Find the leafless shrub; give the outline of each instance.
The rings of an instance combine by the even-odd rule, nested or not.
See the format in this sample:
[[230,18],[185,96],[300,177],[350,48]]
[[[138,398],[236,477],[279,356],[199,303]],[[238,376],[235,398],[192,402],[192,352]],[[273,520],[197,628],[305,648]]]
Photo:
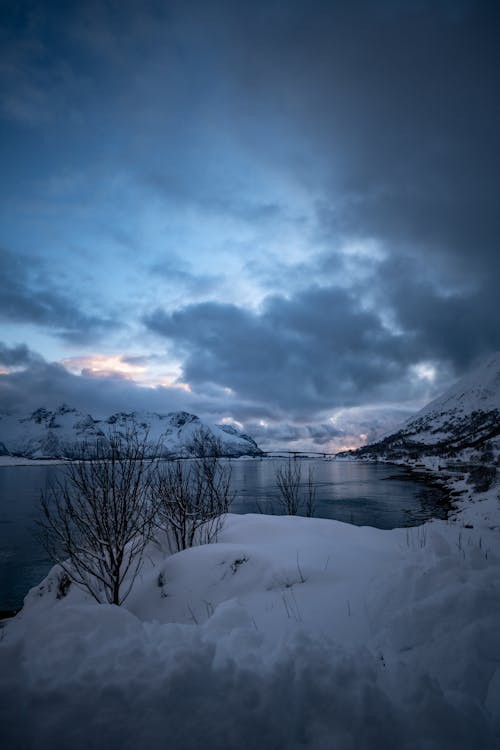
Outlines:
[[189,445],[192,455],[199,459],[214,458],[219,460],[222,456],[222,445],[220,440],[207,429],[203,427],[200,427],[194,432]]
[[301,466],[297,460],[289,458],[287,464],[281,465],[276,469],[275,476],[276,482],[279,492],[278,501],[284,511],[288,515],[297,515],[301,502],[300,493],[301,471]]
[[289,458],[287,464],[281,465],[276,469],[275,476],[276,482],[279,492],[277,500],[282,511],[287,515],[296,515],[302,513],[309,517],[313,517],[315,510],[315,491],[313,473],[311,467],[308,467],[308,476],[305,485],[305,493],[302,492],[302,467],[300,462],[295,458],[293,459]]
[[157,509],[156,524],[167,533],[172,551],[179,551],[197,544],[204,544],[216,541],[232,499],[231,488],[231,470],[230,465],[221,461],[221,445],[211,434],[200,429],[193,439],[194,450],[196,458],[189,460],[175,460],[162,467],[158,466],[154,476],[153,489]]
[[306,487],[306,492],[304,500],[305,512],[306,517],[313,517],[315,513],[316,507],[315,501],[316,497],[316,489],[314,485],[314,477],[313,472],[311,467],[309,465]]
[[136,429],[126,428],[119,432],[113,432],[106,439],[82,446],[82,459],[65,465],[62,476],[41,497],[41,518],[38,525],[42,541],[51,558],[59,563],[70,580],[82,586],[99,602],[106,601],[120,606],[129,594],[142,563],[144,549],[150,538],[155,508],[152,502],[151,487],[156,463],[148,458],[152,452],[147,442],[147,433],[140,434]]

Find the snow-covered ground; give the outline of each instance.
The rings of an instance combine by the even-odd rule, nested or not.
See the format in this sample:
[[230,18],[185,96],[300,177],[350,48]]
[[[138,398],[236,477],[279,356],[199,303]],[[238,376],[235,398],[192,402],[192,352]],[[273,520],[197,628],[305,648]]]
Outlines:
[[57,599],[58,568],[27,596],[23,611],[0,631],[0,746],[7,748],[158,748],[187,749],[308,748],[330,750],[499,748],[500,742],[500,506],[498,485],[479,495],[465,479],[452,480],[460,495],[459,510],[449,521],[435,521],[415,528],[384,531],[327,520],[253,515],[229,515],[217,544],[193,548],[171,556],[160,542],[150,545],[143,570],[124,606],[97,605],[73,585],[65,597]]

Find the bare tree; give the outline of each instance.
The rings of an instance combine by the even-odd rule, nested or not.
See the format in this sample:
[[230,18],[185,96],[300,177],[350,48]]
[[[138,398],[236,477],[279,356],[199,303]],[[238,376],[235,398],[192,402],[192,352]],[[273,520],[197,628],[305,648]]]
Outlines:
[[154,473],[153,490],[156,502],[156,524],[167,533],[172,551],[182,550],[197,544],[204,544],[216,541],[232,499],[231,490],[231,466],[221,461],[221,443],[206,430],[198,430],[193,439],[192,449],[196,456],[192,459],[176,459]]
[[295,457],[293,460],[289,458],[287,464],[278,466],[275,473],[276,483],[279,491],[278,502],[281,508],[286,515],[298,515],[302,510],[307,517],[313,517],[315,510],[315,491],[312,468],[308,466],[308,475],[307,482],[305,486],[305,495],[301,492],[302,480],[302,468],[300,463]]
[[281,507],[287,515],[297,515],[300,505],[300,495],[301,467],[297,460],[289,458],[287,464],[278,466],[275,473],[276,482],[279,492],[278,501]]
[[314,475],[311,466],[309,466],[308,471],[305,495],[304,502],[305,509],[305,513],[306,517],[314,517],[316,510],[316,488],[314,484]]
[[129,594],[142,563],[144,549],[150,538],[155,509],[151,492],[155,462],[151,460],[152,450],[147,441],[147,433],[140,433],[134,428],[126,427],[121,433],[117,431],[91,445],[82,446],[82,457],[64,468],[62,476],[41,497],[42,519],[38,522],[42,540],[50,557],[60,564],[70,580],[82,586],[99,602],[106,601],[120,606]]

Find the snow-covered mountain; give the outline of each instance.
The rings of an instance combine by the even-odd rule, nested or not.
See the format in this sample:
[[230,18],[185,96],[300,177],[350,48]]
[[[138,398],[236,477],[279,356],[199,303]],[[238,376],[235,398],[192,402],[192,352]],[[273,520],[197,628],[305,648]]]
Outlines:
[[216,440],[224,456],[260,455],[261,451],[254,440],[248,435],[239,432],[230,425],[215,425],[200,420],[197,416],[184,412],[161,414],[148,412],[116,413],[106,419],[98,420],[65,404],[53,411],[42,408],[23,418],[12,415],[0,414],[0,454],[37,458],[74,458],[80,456],[82,443],[93,444],[96,440],[104,438],[110,431],[137,428],[148,433],[148,442],[152,445],[159,445],[162,457],[196,455],[196,437],[202,431],[208,435],[210,440]]
[[489,463],[495,462],[500,453],[500,352],[490,357],[479,367],[462,378],[441,396],[430,403],[406,422],[400,430],[371,445],[364,446],[353,453],[357,456],[367,458],[403,459],[408,458],[418,459],[423,456],[434,456]]

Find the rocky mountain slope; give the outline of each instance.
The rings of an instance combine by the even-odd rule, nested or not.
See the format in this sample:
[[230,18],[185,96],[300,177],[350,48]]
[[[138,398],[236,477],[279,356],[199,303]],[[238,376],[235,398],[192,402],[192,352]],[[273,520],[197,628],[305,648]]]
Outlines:
[[413,417],[398,431],[373,444],[361,448],[352,453],[357,457],[392,460],[415,459],[431,456],[491,464],[497,463],[500,455],[500,352],[489,358],[479,367],[461,379],[441,396],[430,403]]
[[253,439],[229,425],[215,425],[204,422],[194,415],[183,412],[176,412],[163,415],[149,412],[116,413],[106,419],[98,420],[64,404],[53,412],[42,407],[23,419],[13,415],[0,415],[0,454],[36,458],[75,458],[81,455],[82,443],[92,444],[98,439],[103,439],[109,431],[135,428],[148,433],[148,441],[152,446],[158,444],[163,457],[195,455],[197,451],[195,443],[200,430],[207,434],[210,440],[216,440],[220,446],[221,453],[226,456],[260,455],[261,451]]

